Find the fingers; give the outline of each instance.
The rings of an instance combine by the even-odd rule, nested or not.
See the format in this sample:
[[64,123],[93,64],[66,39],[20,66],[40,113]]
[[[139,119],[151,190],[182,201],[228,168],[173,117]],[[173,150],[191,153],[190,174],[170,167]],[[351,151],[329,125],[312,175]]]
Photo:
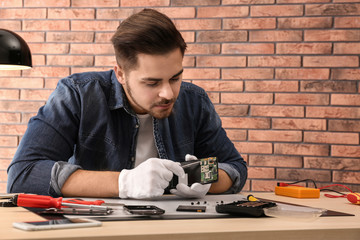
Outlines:
[[[185,176],[185,172],[183,168],[182,168],[178,162],[174,162],[170,160],[163,160],[163,165],[169,170],[173,173],[181,178]],[[172,175],[168,180],[169,182],[172,178]]]

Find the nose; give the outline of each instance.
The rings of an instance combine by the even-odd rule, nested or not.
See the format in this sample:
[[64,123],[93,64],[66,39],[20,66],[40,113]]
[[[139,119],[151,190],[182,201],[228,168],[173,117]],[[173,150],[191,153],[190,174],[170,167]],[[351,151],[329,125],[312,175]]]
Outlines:
[[164,99],[171,100],[174,96],[174,94],[172,86],[168,83],[163,83],[160,89],[159,96],[159,97]]

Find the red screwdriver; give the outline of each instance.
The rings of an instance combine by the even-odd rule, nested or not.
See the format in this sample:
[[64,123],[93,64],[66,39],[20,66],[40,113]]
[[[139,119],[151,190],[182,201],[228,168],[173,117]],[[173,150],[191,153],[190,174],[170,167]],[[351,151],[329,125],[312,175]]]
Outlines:
[[[83,208],[91,209],[96,210],[111,211],[112,209],[108,207],[98,205],[80,204],[70,203],[65,201],[64,202],[62,197],[56,198],[51,197],[49,196],[30,194],[18,194],[11,198],[12,203],[18,206],[24,207],[39,208],[52,208],[61,209],[62,207]],[[93,203],[98,204],[102,202],[104,202],[100,200],[99,202],[95,202]]]

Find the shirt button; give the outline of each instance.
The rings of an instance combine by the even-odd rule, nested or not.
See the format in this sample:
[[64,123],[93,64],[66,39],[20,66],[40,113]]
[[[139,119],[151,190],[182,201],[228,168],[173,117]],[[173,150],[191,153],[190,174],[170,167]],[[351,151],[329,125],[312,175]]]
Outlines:
[[135,128],[139,128],[139,127],[138,123],[136,126],[135,124]]
[[135,161],[135,157],[131,157],[131,161]]

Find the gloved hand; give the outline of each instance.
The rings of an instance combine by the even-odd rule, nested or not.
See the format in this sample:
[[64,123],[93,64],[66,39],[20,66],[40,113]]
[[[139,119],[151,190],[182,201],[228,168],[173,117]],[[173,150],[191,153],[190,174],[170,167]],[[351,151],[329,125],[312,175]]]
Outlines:
[[[180,184],[177,184],[176,189],[171,189],[170,191],[171,193],[181,197],[188,198],[202,198],[206,195],[209,190],[211,186],[211,184],[204,184],[204,185],[200,183],[193,183],[190,187],[182,183],[178,183]],[[197,160],[197,157],[193,155],[187,154],[186,153],[185,160],[186,161]]]
[[185,173],[183,169],[178,162],[174,162],[170,160],[155,158],[150,158],[135,168],[130,170],[125,169],[120,172],[118,180],[119,186],[119,198],[133,198],[137,199],[150,198],[160,196],[164,193],[164,189],[169,185],[169,181],[173,178],[173,174],[175,174],[179,177],[184,177]]

